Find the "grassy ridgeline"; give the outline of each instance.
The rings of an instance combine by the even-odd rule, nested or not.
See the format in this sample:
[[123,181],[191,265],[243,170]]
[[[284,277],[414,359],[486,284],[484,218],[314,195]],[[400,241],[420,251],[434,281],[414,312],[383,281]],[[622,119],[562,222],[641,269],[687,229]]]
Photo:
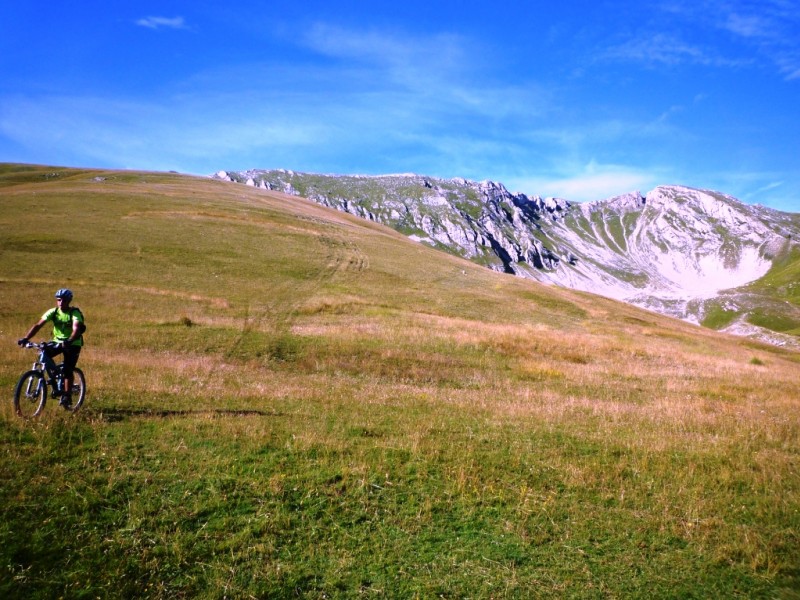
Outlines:
[[[800,498],[797,380],[800,354],[728,337],[601,298],[500,275],[426,248],[382,227],[294,198],[237,185],[169,174],[89,171],[0,165],[0,382],[7,395],[0,412],[0,597],[531,597],[795,597],[800,581]],[[48,305],[55,288],[71,286],[90,326],[82,362],[89,392],[83,412],[66,416],[52,402],[35,424],[12,416],[10,397],[16,379],[34,358],[13,343]]]

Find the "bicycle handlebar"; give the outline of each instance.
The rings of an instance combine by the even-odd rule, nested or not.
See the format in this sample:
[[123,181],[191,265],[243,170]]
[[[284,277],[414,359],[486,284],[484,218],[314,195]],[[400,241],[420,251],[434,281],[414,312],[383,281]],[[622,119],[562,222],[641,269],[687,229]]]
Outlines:
[[28,342],[20,347],[25,348],[36,348],[40,350],[41,350],[48,346],[52,342],[45,342],[37,343],[29,341]]

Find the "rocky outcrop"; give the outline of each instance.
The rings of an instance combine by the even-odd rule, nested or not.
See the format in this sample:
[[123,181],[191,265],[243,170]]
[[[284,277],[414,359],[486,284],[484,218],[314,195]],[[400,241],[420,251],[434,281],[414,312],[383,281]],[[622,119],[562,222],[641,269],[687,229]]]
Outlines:
[[411,174],[380,176],[325,176],[282,171],[218,172],[216,178],[305,197],[318,203],[390,226],[414,239],[506,273],[601,294],[691,321],[703,321],[709,301],[725,297],[724,291],[743,286],[766,275],[775,256],[785,252],[800,239],[800,215],[780,212],[758,206],[747,205],[721,193],[678,186],[660,186],[644,195],[636,192],[601,201],[577,204],[564,200],[509,192],[502,184],[490,181],[476,182],[460,179],[445,180]]
[[548,244],[540,223],[558,221],[571,206],[566,200],[534,197],[509,192],[502,184],[489,181],[477,183],[462,179],[444,180],[414,175],[395,175],[374,177],[310,175],[283,170],[267,171],[254,170],[242,172],[217,172],[216,178],[306,197],[324,205],[391,226],[406,233],[413,239],[482,263],[495,270],[526,276],[525,264],[537,269],[554,269],[561,259]]

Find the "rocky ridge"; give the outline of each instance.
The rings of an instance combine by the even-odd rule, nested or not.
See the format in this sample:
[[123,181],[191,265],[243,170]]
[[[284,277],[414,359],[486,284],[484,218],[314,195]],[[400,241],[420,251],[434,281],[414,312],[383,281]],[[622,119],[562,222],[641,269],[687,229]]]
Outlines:
[[[776,258],[789,256],[800,244],[800,215],[745,204],[722,193],[677,186],[660,186],[643,195],[638,192],[595,202],[581,203],[509,192],[502,184],[489,181],[474,182],[459,178],[447,180],[411,174],[378,176],[315,175],[282,170],[254,170],[238,172],[219,171],[214,178],[305,197],[333,208],[387,225],[417,240],[499,271],[608,296],[665,314],[759,338],[772,343],[796,345],[800,331],[800,310],[794,289],[765,292],[751,287],[770,271]],[[753,324],[752,312],[781,314],[779,329]]]

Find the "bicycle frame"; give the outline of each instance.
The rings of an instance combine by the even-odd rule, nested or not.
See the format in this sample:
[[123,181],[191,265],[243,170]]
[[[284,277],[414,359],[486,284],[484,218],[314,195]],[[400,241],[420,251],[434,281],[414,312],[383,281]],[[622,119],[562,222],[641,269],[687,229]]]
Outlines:
[[56,363],[47,353],[45,344],[41,344],[39,356],[32,366],[33,370],[39,371],[46,375],[43,379],[47,386],[51,388],[51,397],[54,398],[60,396],[63,386],[62,363]]
[[60,364],[57,365],[51,357],[47,356],[43,349],[37,362],[44,368],[44,369],[48,376],[48,384],[52,389],[52,397],[55,397],[60,394],[61,389],[63,386],[63,377],[61,371],[62,368]]

